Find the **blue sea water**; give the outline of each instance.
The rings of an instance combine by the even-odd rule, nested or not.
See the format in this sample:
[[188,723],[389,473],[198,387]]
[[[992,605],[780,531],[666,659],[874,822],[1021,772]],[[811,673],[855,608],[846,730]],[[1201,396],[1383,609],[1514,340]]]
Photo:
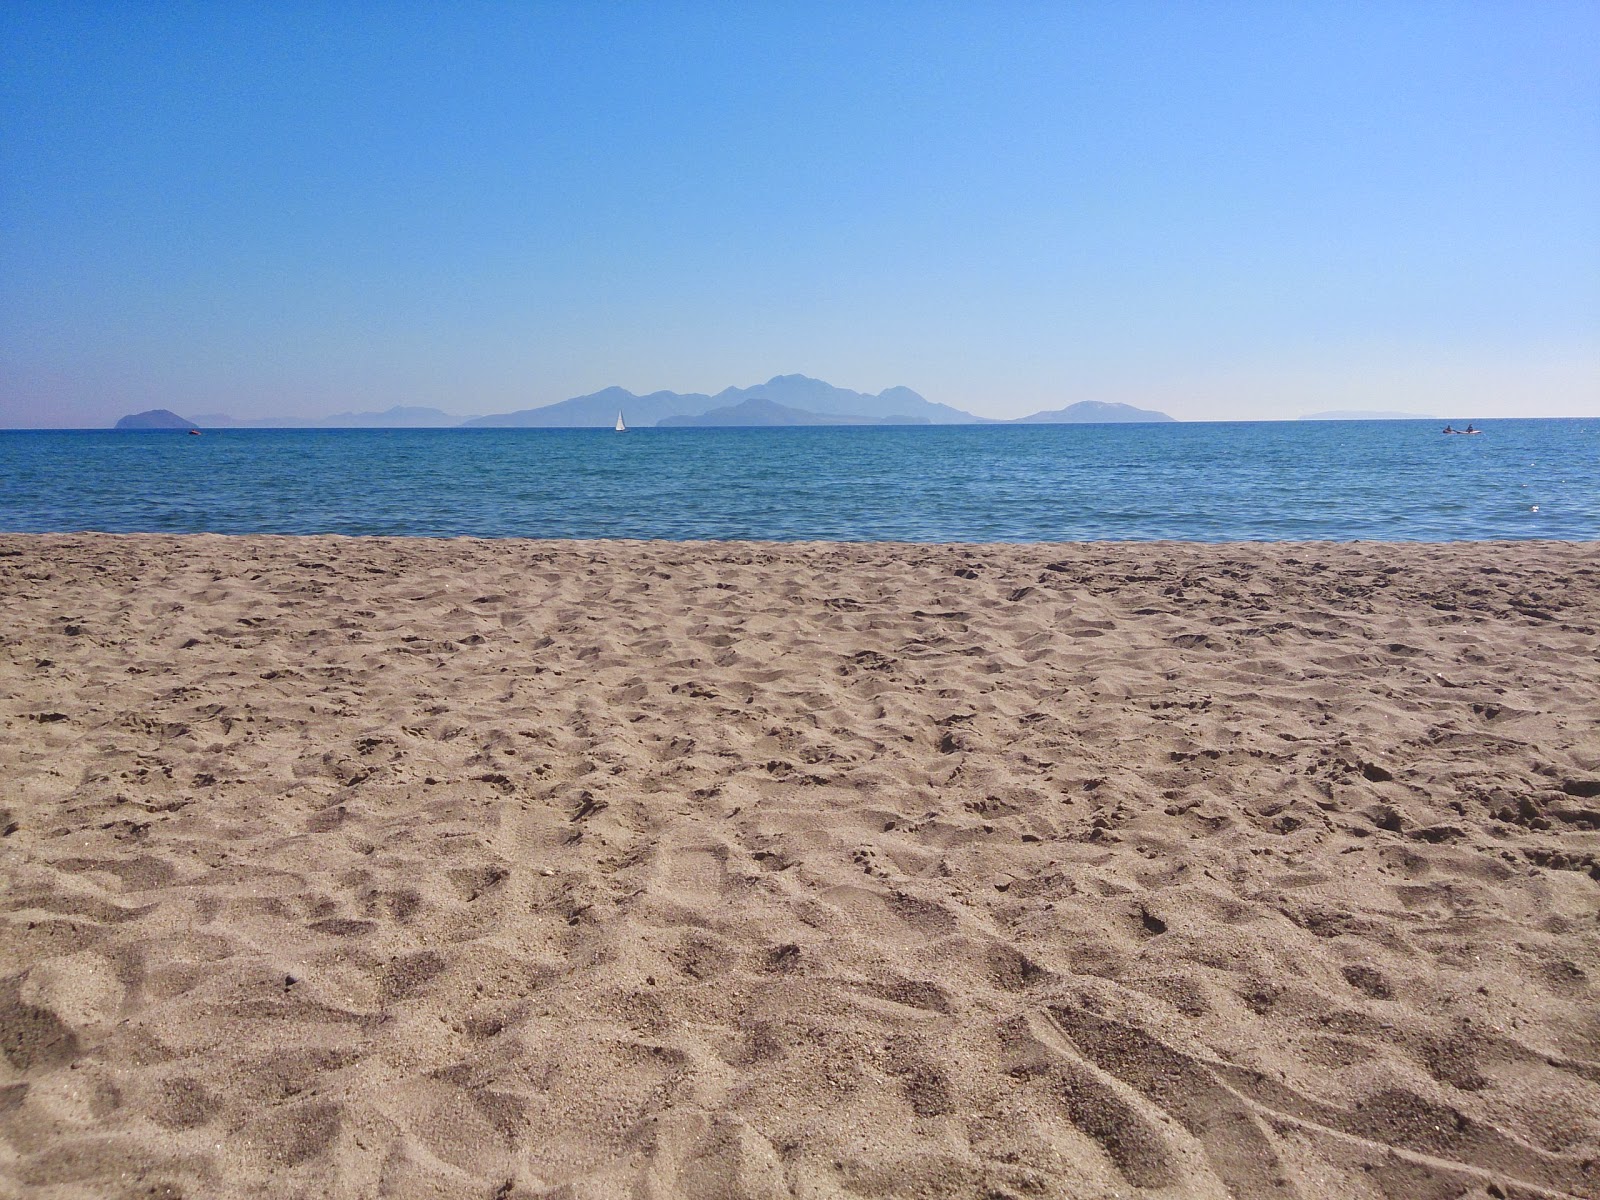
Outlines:
[[586,430],[213,430],[195,438],[179,432],[0,431],[0,530],[260,533],[575,538],[975,541],[1136,540],[1431,540],[1600,539],[1600,419],[1494,421],[1477,437],[1442,436],[1437,422],[1375,421],[1108,425]]

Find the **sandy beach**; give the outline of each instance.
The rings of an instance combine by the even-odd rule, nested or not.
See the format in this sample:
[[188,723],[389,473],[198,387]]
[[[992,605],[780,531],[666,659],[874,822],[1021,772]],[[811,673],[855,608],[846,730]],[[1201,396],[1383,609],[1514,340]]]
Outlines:
[[0,938],[0,1194],[36,1197],[1073,1197],[1519,1198],[1600,1195],[1600,553],[1594,543],[961,545],[566,542],[184,536],[0,535]]

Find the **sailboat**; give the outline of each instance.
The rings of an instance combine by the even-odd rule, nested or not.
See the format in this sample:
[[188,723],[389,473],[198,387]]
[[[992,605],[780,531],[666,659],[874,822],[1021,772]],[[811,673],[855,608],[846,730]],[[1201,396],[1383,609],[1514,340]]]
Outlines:
[[622,412],[619,410],[614,427],[616,432],[626,432],[627,428],[625,424]]

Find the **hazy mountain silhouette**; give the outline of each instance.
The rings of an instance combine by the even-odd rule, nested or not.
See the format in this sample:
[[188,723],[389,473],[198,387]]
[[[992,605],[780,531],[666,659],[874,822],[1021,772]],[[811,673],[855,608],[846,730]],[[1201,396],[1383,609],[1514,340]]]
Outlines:
[[1090,401],[1082,401],[1058,410],[1043,411],[1017,419],[1012,423],[1150,423],[1173,422],[1174,418],[1158,411],[1141,409],[1127,404]]
[[189,429],[197,427],[194,423],[166,409],[154,409],[122,417],[113,427],[118,430],[144,430]]
[[[931,402],[910,388],[897,386],[870,395],[799,374],[788,374],[746,388],[730,387],[714,395],[660,391],[641,396],[617,386],[540,407],[462,419],[433,408],[395,407],[383,412],[343,413],[323,418],[273,417],[240,420],[219,413],[196,417],[196,425],[214,428],[423,428],[435,427],[520,428],[610,428],[620,411],[630,426],[767,426],[840,424],[980,424],[999,423],[944,404]],[[1169,415],[1124,404],[1083,401],[1058,410],[1035,413],[1012,423],[1169,422]],[[155,410],[119,421],[118,428],[156,427],[123,423],[148,419],[166,410]],[[190,422],[167,412],[174,428]]]
[[[874,395],[837,387],[802,375],[778,375],[766,383],[744,388],[728,388],[713,396],[662,391],[640,396],[618,387],[533,409],[476,418],[462,424],[477,427],[599,427],[612,425],[619,410],[631,426],[654,425],[668,418],[703,415],[715,409],[733,408],[749,400],[764,400],[799,413],[875,419],[893,418],[902,423],[979,423],[983,419],[946,405],[931,403],[910,388],[893,387]],[[816,422],[765,420],[760,424],[787,424]]]
[[197,423],[212,428],[410,428],[453,427],[461,423],[462,418],[433,408],[396,406],[382,412],[342,413],[322,418],[277,417],[252,419],[238,419],[222,414],[208,414],[197,418]]
[[874,395],[836,387],[823,381],[796,374],[775,376],[764,384],[743,388],[729,388],[711,398],[717,407],[730,407],[746,400],[761,399],[808,413],[898,419],[908,423],[956,424],[979,423],[985,419],[947,405],[930,402],[913,390],[904,386],[892,387]]
[[928,424],[927,419],[885,418],[843,414],[810,412],[783,405],[765,398],[752,398],[735,405],[713,409],[703,414],[667,417],[656,423],[660,427],[751,427],[841,425]]
[[662,390],[642,397],[620,387],[612,386],[598,392],[573,398],[542,407],[474,418],[463,422],[463,427],[610,427],[619,411],[624,413],[629,424],[636,426],[652,425],[667,417],[699,413],[713,407],[712,397],[704,394],[680,394]]

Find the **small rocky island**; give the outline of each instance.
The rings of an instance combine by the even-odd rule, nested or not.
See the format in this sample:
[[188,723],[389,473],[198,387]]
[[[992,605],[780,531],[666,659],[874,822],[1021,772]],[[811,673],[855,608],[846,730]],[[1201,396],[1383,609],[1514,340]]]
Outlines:
[[117,430],[187,430],[195,428],[192,422],[166,409],[154,409],[122,417],[113,427]]

